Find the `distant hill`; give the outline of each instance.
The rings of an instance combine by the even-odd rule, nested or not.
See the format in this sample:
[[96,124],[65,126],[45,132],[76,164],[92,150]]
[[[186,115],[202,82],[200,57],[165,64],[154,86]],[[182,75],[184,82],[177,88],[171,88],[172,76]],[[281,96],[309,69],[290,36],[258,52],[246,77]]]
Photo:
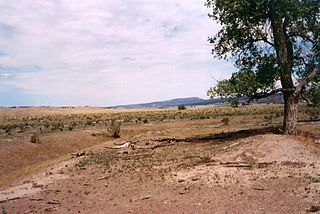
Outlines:
[[180,105],[191,106],[208,105],[217,104],[221,103],[221,99],[217,99],[213,100],[209,99],[203,99],[196,97],[192,97],[188,98],[180,98],[169,100],[163,101],[159,101],[147,103],[135,104],[123,105],[113,106],[110,108],[118,108],[131,109],[150,108],[163,108],[174,107]]
[[[203,99],[196,97],[191,97],[189,98],[180,98],[163,101],[160,101],[145,103],[136,104],[122,105],[108,107],[108,108],[129,109],[133,109],[152,108],[162,108],[175,107],[179,105],[190,106],[216,105],[223,104],[222,100],[220,98],[212,99]],[[277,94],[271,96],[267,98],[261,99],[257,101],[251,102],[254,103],[283,103],[283,101],[282,94]],[[244,97],[239,99],[240,103],[245,103],[247,99]]]

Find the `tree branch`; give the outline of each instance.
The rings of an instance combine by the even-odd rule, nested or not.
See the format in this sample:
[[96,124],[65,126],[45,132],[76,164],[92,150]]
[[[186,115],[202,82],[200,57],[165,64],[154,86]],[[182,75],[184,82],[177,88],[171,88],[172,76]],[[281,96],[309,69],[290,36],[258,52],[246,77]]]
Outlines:
[[248,103],[254,100],[258,100],[264,98],[266,98],[272,95],[276,95],[275,94],[282,91],[282,89],[275,89],[269,92],[267,92],[255,93],[253,96],[249,97]]
[[306,77],[301,81],[300,81],[295,90],[294,95],[295,97],[299,96],[304,86],[305,86],[311,81],[318,75],[320,74],[320,70],[319,65],[315,65],[315,66],[312,72]]
[[250,41],[250,42],[254,43],[257,42],[262,41],[268,44],[273,47],[275,47],[275,45],[266,38],[252,38],[251,36]]
[[301,98],[307,102],[308,106],[312,106],[313,103],[312,102],[309,98],[305,96],[304,91],[305,93],[305,87],[303,87],[301,91]]

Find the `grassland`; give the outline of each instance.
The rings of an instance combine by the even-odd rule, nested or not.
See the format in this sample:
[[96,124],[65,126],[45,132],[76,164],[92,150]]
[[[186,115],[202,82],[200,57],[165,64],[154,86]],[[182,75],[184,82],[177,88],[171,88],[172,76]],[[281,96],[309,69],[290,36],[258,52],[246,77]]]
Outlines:
[[[185,110],[169,109],[125,110],[120,110],[93,108],[6,108],[0,109],[0,156],[2,157],[0,163],[0,173],[1,175],[0,184],[7,184],[8,181],[33,171],[45,163],[68,158],[70,153],[85,149],[102,143],[111,140],[111,135],[107,130],[113,120],[120,121],[122,125],[121,130],[121,140],[128,140],[140,134],[151,133],[158,131],[168,132],[167,137],[185,137],[210,133],[215,133],[269,126],[279,126],[282,121],[282,105],[253,105],[234,108],[226,106],[203,107],[197,108],[189,108]],[[319,119],[319,109],[310,108],[304,105],[300,107],[299,120],[304,121]],[[180,133],[178,129],[189,128],[190,130],[186,133]]]
[[[73,211],[73,200],[80,201],[83,195],[90,198],[87,202],[95,204],[88,212],[97,211],[96,200],[107,192],[109,199],[101,204],[100,211],[105,212],[104,204],[108,204],[114,208],[114,212],[118,211],[114,203],[122,203],[120,210],[125,211],[127,206],[121,198],[129,192],[137,191],[142,194],[152,193],[163,195],[162,201],[167,201],[167,197],[172,198],[174,206],[167,210],[160,203],[153,211],[184,211],[186,207],[191,206],[188,201],[196,199],[199,194],[209,195],[210,191],[231,197],[235,190],[240,192],[238,200],[242,200],[243,189],[259,197],[251,185],[262,185],[275,191],[270,193],[270,197],[280,197],[279,202],[285,201],[292,204],[292,207],[285,207],[284,212],[294,212],[312,205],[320,188],[312,186],[320,175],[314,170],[320,167],[317,154],[320,150],[315,142],[320,138],[319,109],[301,105],[299,112],[299,136],[294,138],[274,134],[281,133],[281,126],[283,118],[283,105],[251,105],[235,108],[224,106],[218,106],[191,108],[185,110],[171,109],[122,110],[92,108],[4,108],[0,109],[0,188],[5,189],[10,185],[28,182],[27,177],[37,172],[45,172],[45,176],[63,175],[70,178],[57,184],[60,188],[51,193],[40,193],[42,198],[55,197],[58,193],[62,201],[72,195],[70,201],[59,208],[60,212]],[[27,207],[34,206],[42,213],[46,208],[29,198],[6,204],[8,210],[16,212],[24,212]],[[244,159],[245,167],[249,167],[250,171],[228,170],[222,163],[227,163],[230,158],[235,160]],[[287,189],[294,190],[298,184],[308,189],[292,197],[281,193]],[[121,123],[120,138],[112,138],[112,120]],[[125,149],[109,149],[125,142],[135,142],[132,147]],[[280,205],[261,198],[267,207],[270,202],[275,211]],[[225,203],[221,198],[212,197],[209,203]],[[65,162],[63,169],[54,171],[53,165]],[[57,187],[49,184],[39,185],[43,190]],[[72,164],[66,163],[77,154],[81,154],[81,158],[75,158]],[[147,208],[142,202],[135,206],[138,210]],[[309,201],[298,203],[301,197],[307,197]],[[107,184],[97,183],[97,175],[101,181],[107,181]],[[292,186],[287,186],[286,179],[291,179]],[[151,200],[149,207],[160,202]],[[161,193],[154,193],[161,185]],[[139,201],[145,199],[130,199],[130,203],[134,201]],[[181,200],[181,196],[186,194],[190,196]],[[79,207],[79,211],[85,210],[87,206]],[[94,187],[88,191],[87,185]],[[206,205],[203,211],[209,211]],[[309,147],[314,152],[308,153]],[[189,207],[195,211],[199,208]],[[83,185],[86,190],[82,193]],[[234,211],[238,210],[235,204]],[[302,146],[298,141],[304,142]],[[201,190],[203,186],[209,187]],[[230,209],[222,209],[223,212]],[[177,205],[176,200],[180,201]]]

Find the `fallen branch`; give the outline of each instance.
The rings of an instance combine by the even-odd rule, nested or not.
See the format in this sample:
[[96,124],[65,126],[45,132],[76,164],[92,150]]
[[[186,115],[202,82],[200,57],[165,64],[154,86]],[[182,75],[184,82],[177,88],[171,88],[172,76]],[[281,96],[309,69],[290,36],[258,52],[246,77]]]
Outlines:
[[12,198],[8,198],[0,200],[0,203],[2,203],[14,200],[21,199],[21,197],[16,197]]
[[266,190],[262,187],[253,187],[254,190],[258,190],[261,191]]
[[105,148],[114,149],[130,148],[134,148],[134,143],[133,143],[129,141],[127,142],[126,142],[121,145],[112,147],[106,146],[105,147]]
[[259,168],[263,168],[273,164],[277,162],[275,161],[271,162],[259,162],[254,164]]
[[144,200],[154,197],[153,195],[146,195],[148,196],[143,196],[137,199],[133,199],[131,200],[132,202],[140,200]]
[[41,198],[31,198],[28,200],[33,201],[43,201],[45,199]]
[[114,145],[121,146],[128,142],[130,142],[132,144],[136,144],[136,143],[140,141],[138,140],[133,140],[135,141],[127,140],[129,141],[119,143],[115,142]]
[[104,177],[97,178],[97,180],[102,180],[108,178],[106,176],[102,176]]
[[71,156],[80,157],[85,155],[85,151],[77,153],[71,153]]
[[220,162],[220,164],[225,166],[226,167],[252,167],[252,164],[245,162]]
[[162,147],[171,146],[175,144],[177,142],[173,141],[171,141],[166,143],[162,143],[152,146],[151,148],[152,150],[158,148]]
[[224,149],[228,149],[232,147],[236,146],[242,143],[241,141],[239,142],[237,142],[230,145],[222,148],[224,151]]
[[53,205],[57,204],[61,204],[60,200],[58,199],[54,199],[49,201],[48,200],[47,204],[52,204]]

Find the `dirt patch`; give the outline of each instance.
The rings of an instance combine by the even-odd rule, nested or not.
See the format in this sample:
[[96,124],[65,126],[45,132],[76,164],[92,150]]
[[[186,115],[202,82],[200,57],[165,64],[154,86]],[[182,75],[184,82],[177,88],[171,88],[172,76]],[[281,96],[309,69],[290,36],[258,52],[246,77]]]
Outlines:
[[[2,207],[9,213],[41,213],[45,212],[68,213],[160,213],[258,213],[304,213],[313,206],[319,205],[320,183],[320,164],[318,151],[297,138],[293,138],[281,135],[266,134],[242,138],[235,141],[190,143],[182,142],[176,142],[172,146],[158,147],[154,149],[148,148],[157,143],[145,137],[136,143],[136,149],[120,149],[100,148],[79,161],[67,166],[63,170],[64,179],[45,184],[38,192],[22,198],[1,203]],[[59,170],[51,173],[57,174]]]

